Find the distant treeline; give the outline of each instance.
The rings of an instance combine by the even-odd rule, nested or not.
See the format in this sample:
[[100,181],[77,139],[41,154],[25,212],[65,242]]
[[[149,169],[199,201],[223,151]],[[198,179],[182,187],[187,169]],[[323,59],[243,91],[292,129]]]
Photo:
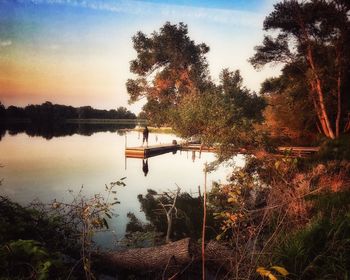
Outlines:
[[136,115],[128,110],[124,107],[120,107],[116,109],[106,110],[95,109],[90,106],[76,107],[54,104],[50,102],[46,102],[40,105],[29,105],[23,108],[14,106],[10,106],[6,108],[3,104],[0,103],[0,119],[7,120],[28,120],[34,123],[49,122],[63,122],[68,119],[136,119]]
[[25,133],[30,136],[35,137],[39,136],[44,138],[48,140],[57,137],[71,136],[77,134],[86,136],[90,136],[95,133],[100,132],[115,132],[121,135],[125,135],[125,129],[131,129],[135,128],[136,124],[89,124],[81,123],[45,122],[36,123],[30,122],[0,122],[0,142],[5,135],[7,131],[11,135],[16,135],[20,133]]

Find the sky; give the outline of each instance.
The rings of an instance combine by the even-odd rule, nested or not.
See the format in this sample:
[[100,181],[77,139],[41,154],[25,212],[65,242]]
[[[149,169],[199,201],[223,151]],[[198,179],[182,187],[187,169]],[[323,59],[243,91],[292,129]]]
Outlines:
[[133,77],[129,70],[129,62],[136,57],[131,38],[139,31],[149,34],[160,27],[167,21],[174,23],[184,22],[188,25],[189,35],[196,43],[205,43],[211,48],[207,56],[211,77],[217,82],[221,69],[226,68],[233,70],[239,69],[244,79],[244,86],[258,93],[261,83],[265,78],[278,75],[279,68],[266,68],[258,72],[246,61],[254,54],[254,46],[260,44],[263,38],[262,24],[265,16],[272,11],[275,0],[195,0],[191,1],[179,0],[6,0],[0,0],[0,102],[6,105],[25,106],[29,104],[40,104],[46,101],[75,106],[90,106],[102,109],[112,109],[123,105],[137,114],[141,109],[143,103],[128,105],[128,96],[125,85],[127,79]]

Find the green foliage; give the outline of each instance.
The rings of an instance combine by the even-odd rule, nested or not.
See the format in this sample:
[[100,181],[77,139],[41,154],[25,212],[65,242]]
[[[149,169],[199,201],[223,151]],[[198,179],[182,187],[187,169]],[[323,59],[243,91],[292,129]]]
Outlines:
[[319,151],[316,157],[321,160],[346,160],[350,161],[350,136],[346,135],[334,140],[327,140],[322,143]]
[[51,251],[59,250],[67,254],[71,250],[75,251],[77,249],[76,242],[72,240],[77,233],[77,232],[74,228],[66,227],[61,227],[64,221],[62,216],[54,215],[49,217],[42,211],[31,208],[24,208],[17,204],[12,202],[6,198],[1,196],[0,199],[0,207],[1,211],[0,220],[0,243],[2,244],[14,240],[20,239],[31,240],[35,240],[46,245]]
[[[241,260],[237,264],[233,264],[232,271],[236,271],[236,278],[244,277],[255,268],[261,266],[258,272],[261,276],[279,280],[283,276],[270,267],[276,264],[290,272],[287,279],[348,279],[349,275],[350,259],[350,195],[349,191],[334,193],[320,193],[325,190],[336,191],[346,190],[349,177],[349,167],[346,161],[331,161],[323,163],[293,158],[287,154],[282,157],[275,157],[267,154],[248,158],[244,167],[234,170],[228,184],[214,185],[209,196],[209,202],[208,206],[214,213],[219,225],[217,239],[233,247],[232,254],[234,260]],[[247,279],[253,278],[252,274]]]
[[155,124],[164,124],[171,120],[169,113],[171,110],[175,109],[184,95],[188,94],[195,89],[201,90],[207,82],[208,77],[206,60],[204,56],[210,49],[204,44],[197,44],[189,38],[187,25],[181,23],[173,25],[167,21],[158,32],[154,32],[149,36],[139,31],[133,38],[133,44],[138,57],[130,62],[130,71],[138,76],[137,78],[128,80],[126,85],[130,98],[130,102],[134,102],[144,97],[148,98],[144,109],[148,119]]
[[291,274],[293,279],[349,279],[350,255],[350,193],[348,192],[331,193],[310,197],[315,203],[315,217],[308,226],[288,236],[275,252],[275,261],[282,264]]
[[221,73],[219,85],[215,85],[210,79],[205,55],[210,49],[204,44],[196,45],[188,36],[188,30],[186,24],[173,25],[167,22],[158,32],[153,32],[150,37],[139,31],[133,38],[134,46],[138,58],[130,62],[130,70],[139,76],[135,79],[127,81],[127,88],[132,103],[146,96],[147,102],[143,108],[148,119],[155,125],[170,125],[181,137],[189,137],[196,136],[201,138],[204,143],[209,145],[218,144],[222,147],[221,151],[229,151],[226,153],[221,153],[222,157],[230,157],[238,146],[254,145],[261,144],[264,140],[263,136],[255,131],[254,125],[263,121],[262,111],[266,105],[264,99],[251,92],[243,86],[243,80],[238,70],[233,72],[225,68]]
[[[59,277],[67,277],[71,269],[70,265],[63,262],[63,255],[70,255],[74,257],[79,256],[79,247],[75,239],[78,232],[73,228],[63,226],[64,222],[64,218],[55,216],[49,217],[43,212],[29,208],[24,208],[17,204],[12,202],[6,198],[0,196],[0,279],[62,279]],[[77,275],[74,272],[73,279]]]
[[82,264],[86,279],[96,279],[92,270],[92,251],[94,250],[93,237],[96,232],[105,229],[109,229],[107,219],[111,219],[115,214],[113,210],[113,206],[120,203],[116,196],[117,193],[116,188],[125,186],[124,180],[126,176],[117,181],[105,186],[105,195],[101,194],[96,194],[91,197],[85,197],[83,193],[83,186],[77,194],[75,194],[71,191],[69,192],[73,195],[73,199],[71,203],[59,202],[55,200],[46,211],[50,211],[50,214],[56,216],[63,217],[65,222],[72,228],[74,228],[78,231],[78,235],[80,248],[80,260]]
[[176,114],[176,120],[172,125],[179,134],[185,137],[189,137],[195,135],[200,137],[205,144],[212,145],[217,145],[220,149],[220,155],[223,157],[230,157],[236,152],[238,147],[256,146],[264,143],[264,136],[256,131],[254,126],[262,121],[262,111],[265,106],[264,99],[251,92],[242,85],[243,81],[239,71],[232,72],[225,68],[221,74],[221,83],[217,86],[213,86],[209,89],[201,94],[186,96],[178,108]]
[[[76,195],[71,192],[73,199],[71,203],[54,201],[48,205],[38,202],[32,203],[30,208],[25,208],[0,195],[0,278],[9,279],[66,279],[68,275],[72,279],[81,279],[85,273],[85,279],[96,279],[92,270],[92,253],[94,246],[92,239],[97,231],[108,229],[108,221],[114,214],[113,205],[120,203],[116,197],[116,188],[125,186],[124,178],[105,186],[105,195],[97,194],[90,198],[83,196],[83,187]],[[73,259],[64,262],[63,259]],[[75,263],[71,262],[75,259]]]
[[58,261],[53,259],[52,258],[44,247],[38,242],[34,240],[25,240],[19,239],[19,240],[11,242],[0,248],[0,266],[2,273],[2,279],[37,279],[39,280],[50,279],[50,271],[52,271],[55,265],[57,266]]
[[228,241],[238,238],[240,239],[243,245],[245,241],[251,237],[251,233],[259,222],[251,212],[266,204],[266,198],[269,187],[261,178],[259,169],[261,166],[258,161],[247,160],[247,166],[243,168],[235,168],[232,172],[229,183],[225,184],[213,184],[212,188],[208,196],[208,208],[211,209],[219,227],[217,239],[218,240],[222,239]]

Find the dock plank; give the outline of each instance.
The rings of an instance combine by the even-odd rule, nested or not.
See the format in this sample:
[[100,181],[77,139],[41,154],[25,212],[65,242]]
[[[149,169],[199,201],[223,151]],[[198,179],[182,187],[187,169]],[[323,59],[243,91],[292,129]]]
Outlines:
[[125,155],[126,157],[135,158],[145,158],[150,157],[154,155],[158,155],[161,154],[178,150],[181,146],[176,144],[164,144],[160,145],[145,146],[131,147],[126,147],[125,151]]

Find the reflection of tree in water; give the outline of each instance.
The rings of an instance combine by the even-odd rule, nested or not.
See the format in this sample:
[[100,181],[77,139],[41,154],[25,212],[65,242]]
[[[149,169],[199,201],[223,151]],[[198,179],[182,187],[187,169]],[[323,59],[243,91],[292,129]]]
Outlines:
[[43,122],[37,123],[25,122],[19,123],[0,123],[0,140],[5,134],[7,130],[10,135],[15,135],[21,133],[25,133],[30,136],[38,136],[42,137],[46,139],[52,139],[53,137],[57,137],[70,136],[76,134],[84,135],[89,136],[95,133],[100,132],[116,132],[120,135],[124,135],[126,132],[120,129],[131,129],[135,127],[135,124],[89,124],[67,123],[61,123]]
[[[131,121],[136,121],[136,115],[131,112],[124,107],[120,107],[116,109],[106,110],[95,109],[90,106],[85,106],[76,108],[71,106],[62,105],[46,102],[40,105],[29,105],[23,108],[10,105],[7,109],[0,101],[0,140],[7,130],[12,136],[21,133],[25,133],[30,136],[40,136],[49,139],[56,137],[78,134],[85,135],[91,135],[96,132],[103,132],[107,131],[116,132],[123,134],[119,130],[123,128],[134,128],[135,124],[118,124],[110,123],[110,121],[119,121],[123,119]],[[68,119],[78,121],[78,123],[67,123]],[[89,121],[89,123],[83,123],[83,121]],[[92,123],[97,120],[98,122]]]
[[[129,222],[126,228],[126,239],[129,239],[130,243],[135,242],[135,234],[140,237],[140,233],[152,233],[159,232],[163,238],[165,236],[167,229],[167,221],[165,213],[162,208],[161,203],[164,205],[170,205],[173,201],[173,197],[166,192],[160,194],[153,190],[148,189],[146,195],[138,195],[138,199],[140,203],[141,209],[144,213],[148,222],[147,224],[143,223],[132,213],[128,213]],[[173,216],[171,238],[173,240],[178,240],[188,236],[198,240],[201,236],[203,209],[203,202],[202,197],[192,197],[189,193],[183,192],[178,194],[176,202],[177,213],[174,212]],[[215,236],[215,233],[210,229],[214,222],[211,214],[207,222],[208,228],[207,238],[211,238]]]

